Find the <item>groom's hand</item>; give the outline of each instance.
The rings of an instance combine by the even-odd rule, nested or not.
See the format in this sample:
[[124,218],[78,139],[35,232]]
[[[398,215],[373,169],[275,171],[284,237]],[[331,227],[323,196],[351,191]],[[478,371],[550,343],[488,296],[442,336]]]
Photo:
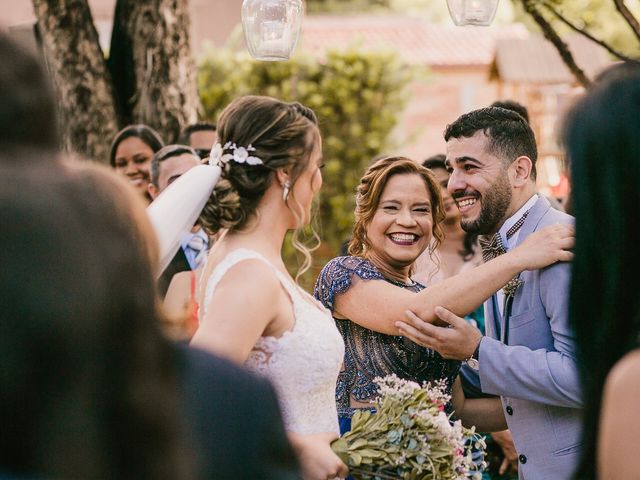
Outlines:
[[423,346],[436,351],[446,359],[464,360],[470,358],[475,351],[482,337],[481,332],[467,321],[439,305],[435,310],[435,314],[446,323],[447,327],[439,327],[424,321],[411,311],[405,311],[408,322],[400,321],[395,323],[402,335]]

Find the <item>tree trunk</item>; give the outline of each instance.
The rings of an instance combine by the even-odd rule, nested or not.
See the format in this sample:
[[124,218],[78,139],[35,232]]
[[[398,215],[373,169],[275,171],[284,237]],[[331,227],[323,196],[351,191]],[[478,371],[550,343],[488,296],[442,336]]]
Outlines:
[[68,150],[75,151],[92,160],[107,163],[110,141],[118,130],[110,78],[94,25],[87,0],[33,0],[34,11],[38,22],[45,54],[57,93],[65,146]]
[[190,42],[188,0],[120,0],[122,11],[121,19],[125,22],[123,30],[131,44],[135,84],[135,96],[129,99],[129,103],[132,107],[132,116],[135,122],[146,123],[159,131],[167,144],[175,141],[181,128],[196,121],[201,108],[197,89],[196,66],[191,54]]

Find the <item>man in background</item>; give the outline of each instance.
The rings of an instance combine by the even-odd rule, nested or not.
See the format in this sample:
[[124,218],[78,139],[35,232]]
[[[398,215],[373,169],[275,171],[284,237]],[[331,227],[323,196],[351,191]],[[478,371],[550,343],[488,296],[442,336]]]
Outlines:
[[197,153],[200,158],[203,159],[208,157],[212,147],[217,139],[216,125],[212,123],[204,121],[189,125],[182,130],[179,139],[179,143],[191,146]]
[[[202,163],[200,158],[194,149],[187,145],[166,145],[154,155],[150,167],[150,183],[148,189],[150,195],[154,200],[159,195],[175,180],[192,168]],[[190,232],[185,234],[181,240],[181,245],[171,262],[161,275],[158,281],[159,294],[164,297],[174,275],[179,272],[197,269],[202,263],[207,253],[209,245],[209,238],[200,226],[196,225]]]

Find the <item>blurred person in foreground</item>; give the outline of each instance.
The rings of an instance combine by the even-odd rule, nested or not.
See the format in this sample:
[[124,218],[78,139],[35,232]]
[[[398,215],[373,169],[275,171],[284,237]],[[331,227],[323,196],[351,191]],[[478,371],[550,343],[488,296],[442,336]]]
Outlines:
[[179,411],[178,382],[170,348],[158,331],[152,275],[153,244],[142,230],[147,218],[134,192],[102,168],[62,164],[53,169],[48,165],[0,165],[0,222],[3,226],[0,283],[3,294],[0,300],[0,361],[3,373],[0,377],[0,410],[3,424],[0,439],[0,472],[32,478],[192,478],[194,469]]
[[640,159],[640,63],[626,63],[613,67],[604,73],[570,111],[565,121],[563,137],[568,156],[573,187],[572,196],[576,225],[576,242],[570,302],[570,321],[576,332],[580,370],[585,397],[583,448],[575,479],[625,480],[639,477],[640,429],[640,413],[637,408],[640,395],[640,302],[638,273],[640,269],[640,229],[638,222]]
[[[0,411],[3,419],[0,440],[0,477],[55,478],[242,478],[297,479],[296,461],[285,436],[273,387],[225,361],[198,350],[175,349],[159,333],[153,277],[157,249],[141,200],[128,185],[100,166],[57,163],[60,147],[54,95],[38,60],[0,31],[0,222],[2,226],[0,320]],[[246,422],[229,413],[231,404],[254,414]]]
[[[141,199],[129,185],[105,168],[96,165],[61,163],[58,169],[0,165],[0,220],[3,226],[0,281],[4,293],[0,300],[0,410],[4,418],[0,441],[0,473],[19,477],[56,478],[296,478],[295,460],[284,436],[275,394],[269,385],[227,362],[196,350],[177,348],[161,336],[153,275],[158,251]],[[232,405],[253,413],[236,417],[231,410]]]

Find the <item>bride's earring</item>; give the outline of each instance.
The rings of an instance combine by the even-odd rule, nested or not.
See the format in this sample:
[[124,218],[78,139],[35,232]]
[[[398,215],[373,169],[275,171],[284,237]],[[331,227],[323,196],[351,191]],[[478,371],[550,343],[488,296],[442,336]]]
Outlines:
[[283,201],[286,202],[289,194],[290,188],[290,183],[287,179],[283,185]]

